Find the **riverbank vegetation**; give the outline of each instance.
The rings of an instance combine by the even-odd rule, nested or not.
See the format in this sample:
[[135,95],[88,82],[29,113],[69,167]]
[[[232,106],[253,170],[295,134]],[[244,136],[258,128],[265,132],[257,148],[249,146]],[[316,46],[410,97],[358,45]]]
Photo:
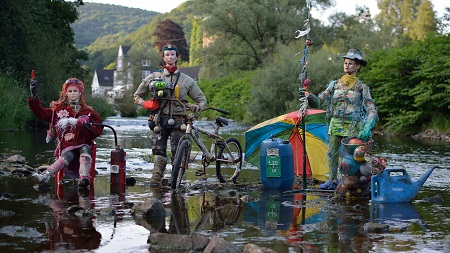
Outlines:
[[[223,1],[195,0],[185,2],[171,12],[153,16],[148,24],[133,32],[110,40],[100,38],[85,50],[75,47],[74,33],[70,25],[77,20],[77,10],[83,2],[17,0],[1,2],[0,20],[3,25],[0,43],[2,58],[0,62],[0,87],[1,111],[10,117],[0,117],[2,129],[21,128],[38,123],[26,106],[30,70],[35,69],[40,84],[39,95],[45,105],[56,99],[63,81],[69,77],[75,76],[85,81],[88,101],[103,117],[114,114],[113,108],[100,98],[90,98],[90,83],[94,69],[92,62],[113,66],[115,61],[102,59],[103,52],[115,53],[119,45],[144,45],[154,52],[152,45],[159,40],[153,34],[160,23],[169,19],[182,27],[190,49],[189,61],[181,61],[181,69],[194,63],[202,66],[198,83],[206,94],[210,105],[231,111],[230,118],[248,124],[256,124],[267,119],[298,109],[299,76],[302,71],[302,57],[306,56],[307,77],[313,80],[308,90],[317,95],[329,82],[342,76],[342,56],[351,48],[360,48],[369,64],[361,70],[360,79],[370,87],[379,110],[380,119],[376,127],[390,132],[411,134],[426,129],[432,129],[441,132],[450,132],[450,74],[447,70],[450,64],[448,26],[450,19],[450,8],[442,18],[436,16],[429,1],[421,0],[404,9],[406,1],[392,0],[378,0],[381,12],[373,17],[368,8],[358,7],[355,14],[336,13],[330,17],[327,23],[319,17],[310,18],[311,30],[308,36],[315,43],[305,49],[305,37],[295,39],[295,30],[303,30],[308,9],[303,1],[292,3],[286,0],[271,2],[260,2],[235,0]],[[313,8],[329,8],[330,0],[315,1]],[[129,111],[134,107],[131,98],[118,103]],[[147,112],[138,111],[142,115]]]

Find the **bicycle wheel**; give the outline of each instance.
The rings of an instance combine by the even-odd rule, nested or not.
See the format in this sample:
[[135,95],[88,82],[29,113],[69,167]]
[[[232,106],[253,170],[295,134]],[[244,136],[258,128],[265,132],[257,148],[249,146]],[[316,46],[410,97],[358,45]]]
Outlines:
[[241,170],[242,164],[242,149],[240,144],[238,140],[234,138],[229,138],[225,141],[227,145],[224,147],[219,149],[217,156],[216,163],[216,174],[218,178],[221,183],[227,182],[231,182],[236,183],[237,178]]
[[223,221],[224,225],[231,225],[235,223],[238,219],[240,215],[241,211],[241,207],[240,203],[236,203],[232,202],[232,203],[225,204],[221,206],[218,210],[220,217]]
[[188,141],[187,140],[183,140],[179,144],[173,164],[171,179],[171,188],[173,189],[177,189],[180,187],[185,171],[188,167],[190,152],[190,145]]

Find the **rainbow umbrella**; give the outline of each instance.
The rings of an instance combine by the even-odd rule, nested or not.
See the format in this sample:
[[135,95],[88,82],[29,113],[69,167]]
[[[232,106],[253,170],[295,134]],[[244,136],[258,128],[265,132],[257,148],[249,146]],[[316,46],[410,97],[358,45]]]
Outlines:
[[[260,148],[263,141],[272,137],[290,141],[294,152],[293,153],[295,176],[303,175],[303,144],[302,115],[300,111],[294,111],[289,113],[276,117],[258,124],[254,126],[245,132],[245,160],[260,168]],[[326,111],[314,109],[307,109],[305,113],[305,126],[306,130],[305,134],[306,158],[306,176],[323,176],[329,172],[328,166],[326,160],[326,154],[328,150],[329,137],[327,132],[327,128],[325,119]]]

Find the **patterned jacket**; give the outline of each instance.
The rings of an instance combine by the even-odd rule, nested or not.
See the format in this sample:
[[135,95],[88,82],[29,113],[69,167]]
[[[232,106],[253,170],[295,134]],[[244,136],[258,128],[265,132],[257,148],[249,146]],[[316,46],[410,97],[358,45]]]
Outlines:
[[378,111],[372,98],[369,87],[358,79],[352,87],[348,87],[341,82],[341,80],[335,80],[330,82],[327,87],[326,90],[319,94],[321,104],[328,104],[327,112],[327,116],[329,123],[329,135],[348,136],[357,136],[367,121],[373,120],[376,122],[378,119]]

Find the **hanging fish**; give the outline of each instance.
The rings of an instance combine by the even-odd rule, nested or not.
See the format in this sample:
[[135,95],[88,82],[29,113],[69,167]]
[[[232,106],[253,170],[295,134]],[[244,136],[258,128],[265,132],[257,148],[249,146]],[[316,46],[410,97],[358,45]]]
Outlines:
[[298,34],[295,38],[297,39],[302,37],[308,34],[309,34],[310,30],[310,28],[307,29],[303,31],[299,30],[298,30],[294,33],[298,33]]

